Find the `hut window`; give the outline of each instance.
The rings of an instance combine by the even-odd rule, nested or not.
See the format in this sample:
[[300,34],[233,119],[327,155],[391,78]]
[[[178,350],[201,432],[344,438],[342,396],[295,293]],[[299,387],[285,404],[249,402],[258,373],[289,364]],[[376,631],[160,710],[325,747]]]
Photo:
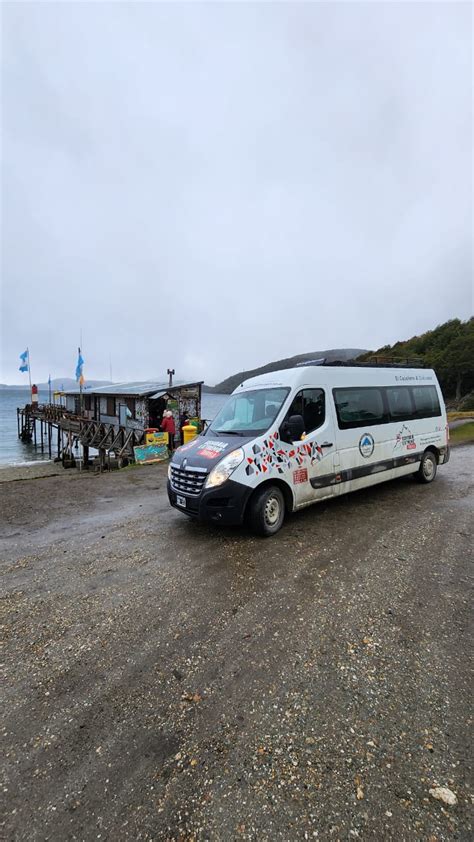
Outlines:
[[114,397],[107,397],[106,402],[106,415],[111,416],[115,416],[116,412],[116,402]]
[[85,410],[90,411],[92,407],[92,398],[90,395],[86,395],[84,399],[84,406]]
[[135,410],[135,399],[133,398],[127,398],[125,401],[126,405],[129,410],[131,414],[131,417],[134,418],[136,417]]

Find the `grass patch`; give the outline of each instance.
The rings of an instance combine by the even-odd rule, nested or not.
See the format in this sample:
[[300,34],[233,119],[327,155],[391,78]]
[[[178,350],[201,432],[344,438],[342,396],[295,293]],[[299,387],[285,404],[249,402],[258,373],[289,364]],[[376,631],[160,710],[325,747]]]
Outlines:
[[470,442],[474,442],[474,422],[469,422],[460,426],[450,430],[450,444],[453,445]]
[[460,420],[464,418],[469,418],[474,417],[474,410],[469,411],[463,411],[465,412],[457,411],[450,411],[447,413],[448,421]]

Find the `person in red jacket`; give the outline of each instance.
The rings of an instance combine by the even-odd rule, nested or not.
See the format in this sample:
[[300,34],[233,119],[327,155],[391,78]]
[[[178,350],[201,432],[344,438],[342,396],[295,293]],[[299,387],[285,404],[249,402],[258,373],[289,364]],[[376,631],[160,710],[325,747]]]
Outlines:
[[174,440],[176,429],[172,411],[166,410],[163,415],[161,426],[161,430],[168,433],[169,441],[169,448],[172,452],[174,448]]

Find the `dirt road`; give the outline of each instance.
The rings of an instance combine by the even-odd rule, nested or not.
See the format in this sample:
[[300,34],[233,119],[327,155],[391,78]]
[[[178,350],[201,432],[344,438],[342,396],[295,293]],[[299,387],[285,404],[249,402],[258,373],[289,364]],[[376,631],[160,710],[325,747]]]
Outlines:
[[[3,635],[5,639],[3,834],[9,839],[300,840],[465,840],[469,839],[468,726],[468,583],[472,559],[474,447],[458,447],[432,486],[421,486],[407,478],[317,506],[291,518],[276,538],[257,539],[244,532],[197,526],[167,506],[164,465],[99,476],[64,476],[2,484],[0,491],[3,514]],[[449,806],[429,794],[436,785],[450,788],[458,802]]]

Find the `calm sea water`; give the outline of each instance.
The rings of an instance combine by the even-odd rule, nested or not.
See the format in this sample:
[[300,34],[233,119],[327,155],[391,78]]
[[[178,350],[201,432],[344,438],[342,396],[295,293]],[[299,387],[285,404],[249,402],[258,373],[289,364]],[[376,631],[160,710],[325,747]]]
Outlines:
[[[16,409],[25,405],[29,397],[29,390],[10,388],[0,390],[0,465],[26,464],[49,459],[47,449],[42,453],[40,447],[35,448],[33,444],[26,444],[19,440],[17,430],[17,416]],[[202,416],[207,420],[213,419],[228,396],[215,394],[202,394]],[[48,401],[48,392],[39,390],[39,403]]]

